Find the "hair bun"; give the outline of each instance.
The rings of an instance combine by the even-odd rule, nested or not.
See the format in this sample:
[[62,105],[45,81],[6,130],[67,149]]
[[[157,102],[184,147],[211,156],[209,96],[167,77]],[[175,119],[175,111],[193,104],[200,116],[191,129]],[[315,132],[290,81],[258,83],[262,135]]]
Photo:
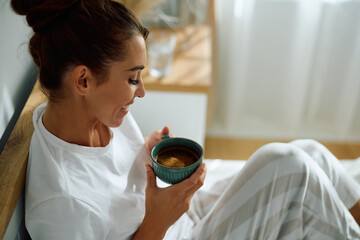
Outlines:
[[11,3],[11,5],[14,11],[19,14],[22,15],[27,15],[30,9],[42,3],[44,1],[39,0],[35,0],[31,1],[27,0],[12,0]]
[[70,8],[78,2],[79,0],[35,0],[12,0],[11,5],[15,12],[21,15],[26,15],[27,23],[28,21],[29,26],[33,28],[34,32],[40,32],[47,26],[57,18],[62,15]]

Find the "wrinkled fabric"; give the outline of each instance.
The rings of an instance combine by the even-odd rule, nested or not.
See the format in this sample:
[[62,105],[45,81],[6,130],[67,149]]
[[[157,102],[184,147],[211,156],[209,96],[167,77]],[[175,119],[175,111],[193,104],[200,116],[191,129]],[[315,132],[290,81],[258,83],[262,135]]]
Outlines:
[[68,143],[58,138],[47,131],[42,122],[42,116],[46,103],[37,108],[34,113],[33,119],[35,130],[32,138],[28,164],[26,190],[26,226],[33,239],[127,239],[136,231],[142,220],[145,212],[144,194],[146,183],[146,177],[143,164],[150,161],[144,145],[144,139],[134,120],[130,114],[126,116],[122,125],[118,128],[111,129],[113,136],[109,144],[105,147],[92,148]]
[[360,185],[347,174],[339,162],[324,146],[313,140],[299,140],[291,143],[274,143],[266,145],[253,154],[242,169],[229,178],[225,178],[212,187],[198,193],[193,201],[193,205],[189,213],[195,224],[191,239],[302,239],[360,239],[360,229],[348,210],[348,206],[353,206],[360,198]]
[[[179,219],[167,232],[165,239],[169,240],[194,239],[345,239],[360,239],[360,229],[348,210],[360,197],[360,185],[348,176],[337,159],[323,145],[311,140],[299,140],[289,143],[274,143],[266,145],[254,153],[246,163],[231,174],[224,176],[209,174],[202,189],[197,192],[192,200],[190,210]],[[126,116],[120,127],[111,129],[113,136],[107,147],[93,148],[68,143],[49,133],[41,122],[46,103],[35,109],[33,119],[35,130],[32,138],[28,166],[26,188],[26,226],[33,239],[130,239],[142,221],[145,210],[145,196],[146,178],[143,164],[150,161],[141,132],[130,114]]]

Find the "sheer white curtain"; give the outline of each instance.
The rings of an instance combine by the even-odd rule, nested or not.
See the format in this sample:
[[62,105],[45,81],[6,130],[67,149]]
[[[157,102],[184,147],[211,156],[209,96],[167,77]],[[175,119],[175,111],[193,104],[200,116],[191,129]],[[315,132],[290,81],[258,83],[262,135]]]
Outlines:
[[208,135],[215,135],[241,137],[289,138],[308,137],[323,140],[348,141],[360,141],[360,0],[322,0],[215,0],[217,39],[217,75],[213,122],[208,131]]

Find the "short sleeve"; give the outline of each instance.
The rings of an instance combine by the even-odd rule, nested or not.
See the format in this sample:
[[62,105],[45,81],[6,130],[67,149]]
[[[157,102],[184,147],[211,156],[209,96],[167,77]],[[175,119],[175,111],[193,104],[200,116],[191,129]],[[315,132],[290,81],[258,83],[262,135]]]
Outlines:
[[50,239],[54,240],[59,239],[71,239],[75,240],[86,239],[105,239],[107,234],[107,228],[106,219],[103,218],[98,210],[90,205],[80,200],[73,198],[61,197],[42,202],[28,212],[26,214],[26,227],[32,239]]

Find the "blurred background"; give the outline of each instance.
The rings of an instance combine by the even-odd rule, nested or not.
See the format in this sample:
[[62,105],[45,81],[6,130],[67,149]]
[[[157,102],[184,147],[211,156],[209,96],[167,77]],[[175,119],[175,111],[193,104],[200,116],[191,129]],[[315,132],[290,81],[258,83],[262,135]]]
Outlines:
[[[260,146],[273,141],[287,142],[299,138],[311,138],[320,141],[340,159],[357,159],[360,154],[360,0],[120,0],[133,10],[151,30],[151,35],[169,33],[176,37],[176,46],[166,53],[170,63],[169,68],[163,76],[153,76],[148,70],[154,66],[148,63],[141,76],[147,91],[145,98],[137,100],[130,110],[145,136],[167,124],[176,136],[191,138],[199,142],[205,148],[205,158],[236,159],[247,159]],[[26,158],[31,132],[31,112],[43,99],[37,83],[37,71],[28,51],[28,41],[32,33],[23,17],[17,15],[10,9],[10,0],[0,0],[0,182],[7,188],[10,177],[18,183],[17,175],[25,182]],[[24,209],[22,196],[18,202],[4,239],[15,239],[19,226],[23,226],[22,218]],[[19,146],[20,154],[10,150],[12,146]],[[160,44],[155,53],[162,54],[163,49]],[[148,50],[152,47],[147,40]]]
[[[341,157],[359,157],[359,145],[353,144],[360,142],[360,9],[360,1],[354,0],[230,0],[226,1],[215,1],[215,12],[218,55],[216,59],[218,70],[216,77],[215,105],[212,124],[207,131],[210,136],[225,136],[239,138],[276,139],[313,138],[326,144]],[[335,141],[339,145],[332,145]]]
[[[203,144],[207,158],[245,159],[260,146],[271,141],[288,141],[298,138],[313,138],[325,144],[340,158],[357,158],[360,153],[360,0],[155,0],[151,1],[123,0],[123,3],[135,11],[152,31],[172,31],[177,37],[177,46],[174,53],[171,73],[167,77],[155,78],[145,70],[143,77],[148,96],[136,102],[132,111],[145,135],[167,124],[177,135],[193,138]],[[3,147],[36,79],[36,71],[28,57],[26,43],[30,33],[24,18],[11,13],[8,0],[3,0],[0,4],[0,124],[1,147]]]
[[[202,25],[208,25],[211,29],[211,73],[210,89],[207,93],[207,117],[204,143],[207,157],[233,159],[246,158],[261,145],[273,141],[288,141],[299,138],[313,138],[325,144],[340,158],[354,158],[360,156],[360,1],[356,0],[197,0],[188,1],[167,0],[160,3],[142,15],[143,20],[151,26],[159,25],[187,33],[189,42],[195,36],[196,30],[189,34],[186,26],[194,26],[197,30]],[[205,55],[198,49],[198,56]],[[191,66],[184,66],[183,72]]]

